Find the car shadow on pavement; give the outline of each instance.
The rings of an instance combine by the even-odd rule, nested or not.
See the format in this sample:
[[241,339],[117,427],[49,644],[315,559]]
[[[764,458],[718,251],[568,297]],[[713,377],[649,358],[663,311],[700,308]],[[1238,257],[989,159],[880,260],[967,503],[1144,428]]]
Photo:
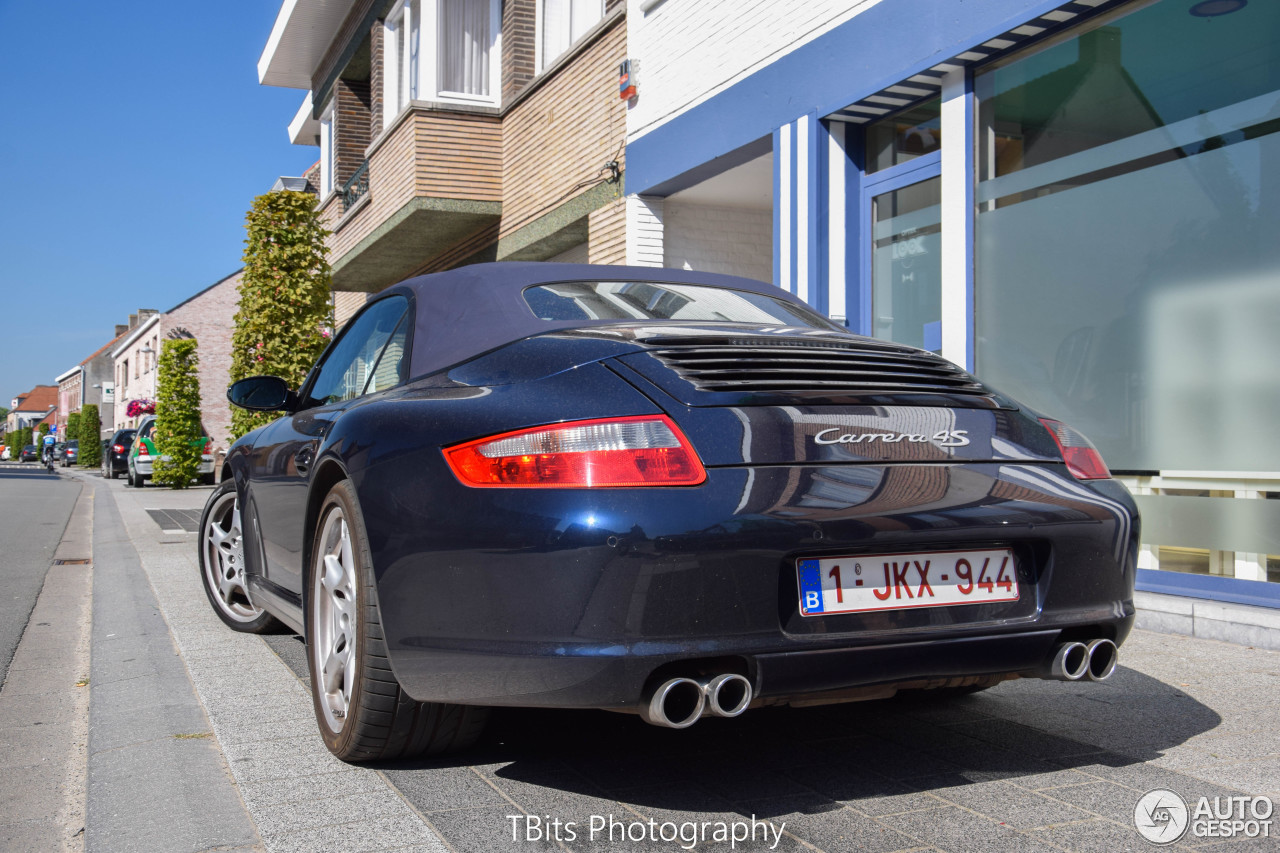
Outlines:
[[[549,815],[585,828],[593,817],[618,812],[662,821],[773,820],[820,849],[842,849],[850,839],[863,838],[883,850],[913,847],[921,837],[941,847],[999,845],[1001,832],[1040,832],[1045,825],[1077,822],[1108,833],[1132,830],[1133,805],[1141,791],[1188,782],[1188,777],[1147,762],[1222,722],[1217,712],[1176,688],[1124,666],[1102,684],[1018,680],[963,698],[933,698],[925,692],[876,701],[804,708],[759,708],[734,719],[704,719],[685,731],[651,727],[632,714],[575,710],[496,708],[480,743],[458,755],[372,764],[460,850],[510,842],[512,802],[528,815]],[[274,637],[268,641],[302,679],[307,676],[300,638]],[[930,835],[941,827],[977,837],[951,840]]]

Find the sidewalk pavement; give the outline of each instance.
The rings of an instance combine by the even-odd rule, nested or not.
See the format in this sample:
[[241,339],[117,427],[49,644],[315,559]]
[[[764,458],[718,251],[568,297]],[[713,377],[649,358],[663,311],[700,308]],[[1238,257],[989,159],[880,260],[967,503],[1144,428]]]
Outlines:
[[[200,582],[195,533],[162,526],[146,510],[184,510],[197,516],[208,496],[208,487],[179,491],[155,488],[134,489],[78,471],[89,483],[96,480],[98,501],[117,512],[99,513],[94,545],[109,543],[112,534],[106,519],[116,514],[140,565],[139,573],[119,573],[111,580],[128,584],[149,583],[159,614],[169,628],[177,657],[170,657],[200,701],[193,709],[175,701],[159,719],[148,720],[137,701],[133,714],[109,721],[117,736],[101,735],[104,746],[117,740],[142,739],[136,728],[144,724],[188,753],[171,749],[159,757],[176,762],[184,774],[194,766],[194,750],[204,750],[225,761],[216,780],[206,765],[187,812],[204,825],[197,846],[160,845],[128,847],[94,843],[98,831],[123,842],[118,825],[146,825],[157,819],[156,807],[140,797],[118,797],[113,806],[129,814],[96,812],[98,795],[108,793],[113,782],[94,740],[90,740],[88,850],[266,849],[278,853],[326,850],[377,850],[442,853],[446,849],[427,825],[378,771],[349,765],[332,757],[317,734],[309,695],[289,668],[256,636],[233,633],[213,613]],[[108,637],[96,622],[110,611],[98,604],[107,596],[108,576],[96,565],[94,648],[95,677]],[[180,673],[165,669],[155,684],[171,686]],[[96,681],[92,711],[97,732],[99,695]],[[157,816],[172,827],[179,810]],[[155,764],[138,778],[158,775]]]
[[[76,471],[93,500],[93,664],[88,771],[87,850],[266,850],[270,851],[363,850],[444,851],[460,844],[446,845],[423,812],[412,802],[422,800],[410,787],[397,788],[387,779],[404,773],[355,767],[332,758],[316,732],[309,693],[294,671],[259,638],[230,632],[211,611],[200,583],[193,521],[208,495],[208,487],[178,492],[158,488],[130,489],[90,472]],[[1271,709],[1255,708],[1256,689],[1238,678],[1240,697],[1221,686],[1233,673],[1211,672],[1205,657],[1206,678],[1223,711],[1223,725],[1166,751],[1149,766],[1151,771],[1177,770],[1244,790],[1280,794],[1275,758],[1250,762],[1217,753],[1242,730],[1254,730]],[[1192,691],[1184,666],[1211,653],[1190,640],[1158,641],[1155,635],[1137,631],[1124,652],[1124,663],[1167,683]],[[1092,742],[1149,736],[1149,732],[1129,732],[1122,723],[1126,709],[1116,708],[1117,717],[1103,733],[1082,721]],[[60,595],[56,574],[51,571],[45,594]],[[87,576],[76,594],[87,616]],[[456,810],[472,806],[443,790]],[[505,810],[522,810],[510,800]],[[71,849],[50,844],[37,849]]]

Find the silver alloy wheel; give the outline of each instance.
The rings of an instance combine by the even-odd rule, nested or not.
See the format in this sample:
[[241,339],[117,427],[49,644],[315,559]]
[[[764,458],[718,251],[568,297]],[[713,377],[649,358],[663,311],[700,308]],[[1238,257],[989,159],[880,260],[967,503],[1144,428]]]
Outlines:
[[248,623],[260,618],[264,610],[251,604],[246,586],[244,570],[244,544],[240,511],[236,492],[232,490],[220,496],[207,512],[207,523],[203,531],[204,566],[206,586],[215,593],[214,601],[226,615],[237,622]]
[[356,587],[358,575],[349,528],[341,506],[329,507],[317,542],[316,559],[312,573],[311,665],[315,681],[320,685],[318,699],[323,712],[324,721],[333,733],[341,732],[351,706],[357,657],[357,632]]

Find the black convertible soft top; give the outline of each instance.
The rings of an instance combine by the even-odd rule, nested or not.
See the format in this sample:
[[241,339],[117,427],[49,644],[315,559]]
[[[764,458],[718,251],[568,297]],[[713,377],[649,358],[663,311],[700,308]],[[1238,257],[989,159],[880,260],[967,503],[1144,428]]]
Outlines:
[[725,275],[654,267],[566,264],[534,262],[502,262],[478,264],[409,279],[380,293],[379,298],[396,293],[410,295],[416,302],[416,319],[410,377],[429,375],[515,340],[560,329],[617,323],[611,320],[544,320],[535,315],[521,294],[528,287],[543,284],[578,281],[630,282],[641,281],[704,285],[763,294],[812,310],[801,300],[775,286],[750,279]]

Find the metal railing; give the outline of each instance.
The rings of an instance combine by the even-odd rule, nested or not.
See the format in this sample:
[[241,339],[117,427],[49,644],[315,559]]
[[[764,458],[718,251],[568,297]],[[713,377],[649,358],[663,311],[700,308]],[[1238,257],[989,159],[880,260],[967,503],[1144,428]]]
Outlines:
[[341,193],[344,213],[356,205],[359,200],[369,192],[368,169],[369,164],[367,158],[349,179],[342,186]]

